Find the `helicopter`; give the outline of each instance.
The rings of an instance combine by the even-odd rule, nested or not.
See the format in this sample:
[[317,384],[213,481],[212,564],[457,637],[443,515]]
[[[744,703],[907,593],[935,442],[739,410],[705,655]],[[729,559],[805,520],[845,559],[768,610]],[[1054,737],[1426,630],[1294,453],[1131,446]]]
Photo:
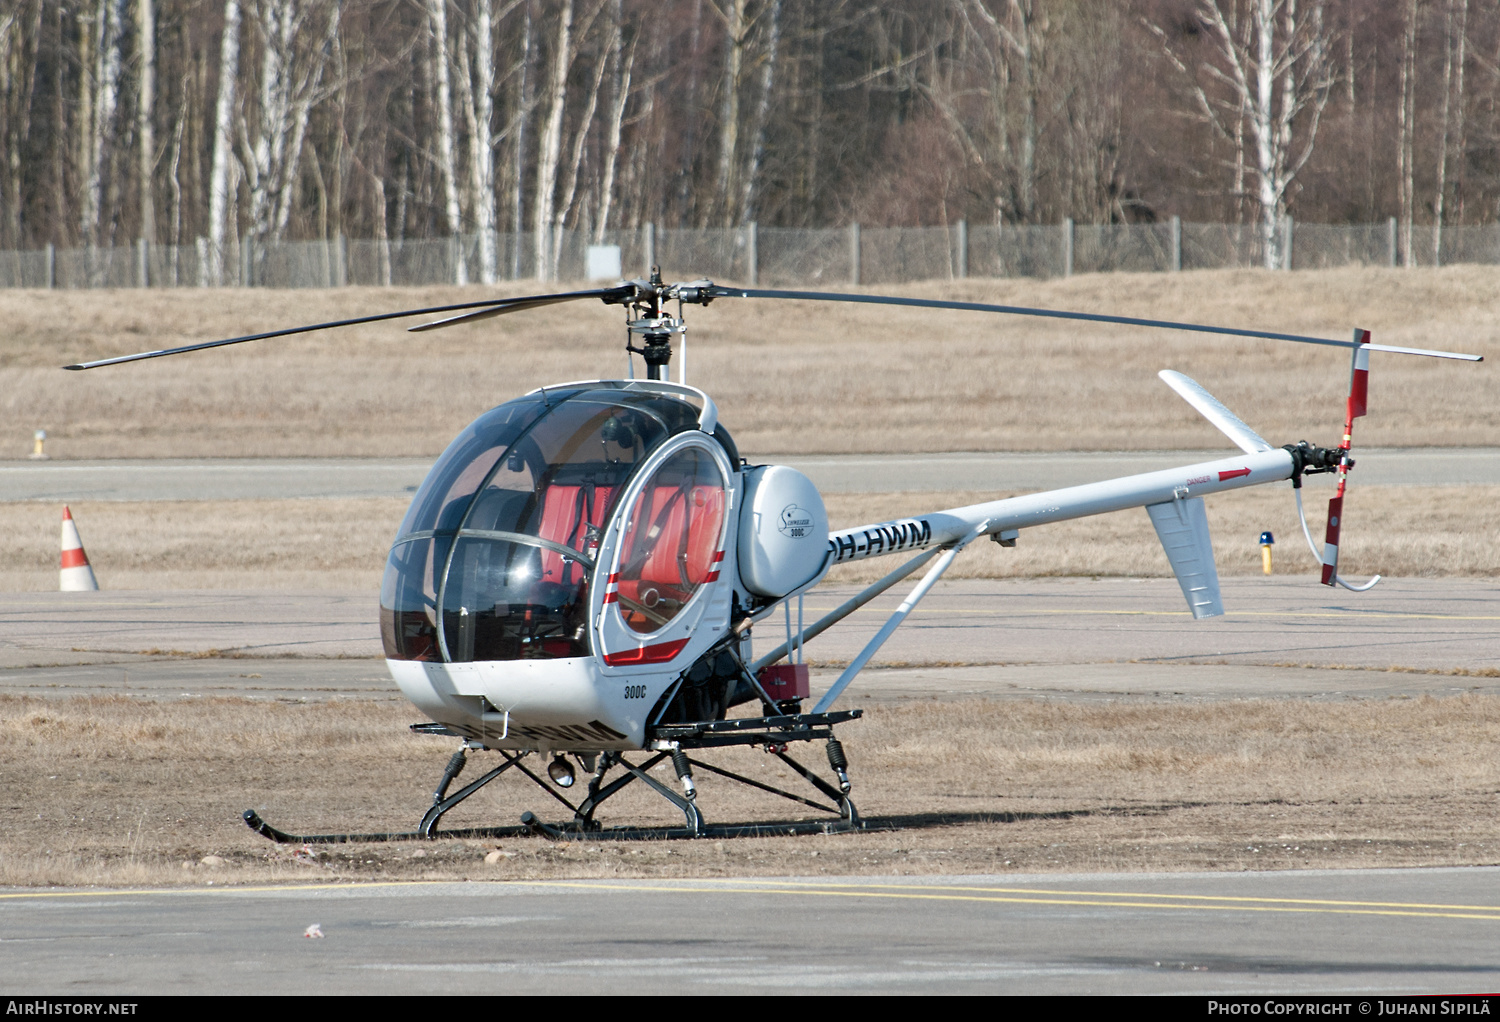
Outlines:
[[[1380,579],[1354,584],[1338,574],[1339,542],[1355,419],[1365,416],[1372,351],[1482,362],[1481,356],[1373,343],[1369,331],[1356,329],[1351,340],[1070,311],[896,296],[730,287],[707,280],[665,282],[655,266],[649,276],[605,287],[383,313],[68,365],[81,370],[333,328],[421,316],[442,316],[409,328],[420,332],[586,299],[623,307],[632,378],[574,381],[541,387],[484,412],[449,444],[418,489],[391,545],[380,592],[380,629],[387,666],[401,692],[429,718],[411,730],[460,740],[415,831],[377,834],[290,834],[246,810],[242,819],[261,836],[286,844],[539,834],[560,839],[805,833],[859,828],[846,752],[834,729],[863,715],[860,709],[833,709],[849,685],[970,543],[983,538],[1011,547],[1025,528],[1144,506],[1194,619],[1224,614],[1204,501],[1211,494],[1290,480],[1308,546],[1321,565],[1321,584],[1363,592]],[[686,343],[685,307],[750,299],[858,303],[1107,323],[1347,348],[1352,357],[1341,443],[1272,445],[1190,377],[1165,369],[1158,376],[1239,448],[1226,458],[836,530],[813,481],[791,466],[751,464],[742,458],[710,395],[670,375],[674,339]],[[920,570],[923,574],[891,616],[811,707],[804,644]],[[486,785],[514,769],[573,813],[554,825],[527,811],[518,826],[438,830],[442,816]],[[822,811],[822,819],[709,825],[698,805],[694,768]],[[900,566],[815,621],[804,624],[803,597],[835,565],[893,555]],[[595,817],[603,803],[638,781],[683,813],[682,828],[606,827]],[[780,789],[690,754],[726,747],[760,747],[806,780],[820,800]],[[1321,550],[1312,537],[1301,502],[1302,478],[1317,473],[1338,474]],[[498,753],[500,764],[451,794],[450,788],[476,750]],[[832,781],[789,754],[796,743],[822,743]],[[762,652],[752,647],[755,626],[773,627],[780,612],[787,639]],[[666,760],[676,773],[677,789],[651,774]],[[586,794],[576,802],[565,796],[586,773]],[[645,378],[634,379],[634,355],[644,362]]]

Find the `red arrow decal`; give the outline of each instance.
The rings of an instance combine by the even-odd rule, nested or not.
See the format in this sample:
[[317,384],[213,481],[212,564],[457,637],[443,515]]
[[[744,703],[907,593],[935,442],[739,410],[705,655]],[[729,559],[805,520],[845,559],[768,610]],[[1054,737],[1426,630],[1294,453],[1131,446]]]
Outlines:
[[1219,472],[1219,481],[1223,482],[1227,480],[1250,475],[1251,471],[1248,467],[1237,470]]

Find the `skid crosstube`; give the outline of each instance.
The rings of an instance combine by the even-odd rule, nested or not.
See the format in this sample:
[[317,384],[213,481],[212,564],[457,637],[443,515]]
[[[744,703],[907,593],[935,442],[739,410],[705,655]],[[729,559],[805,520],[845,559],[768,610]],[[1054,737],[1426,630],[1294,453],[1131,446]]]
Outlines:
[[[846,831],[865,828],[849,796],[850,788],[842,746],[832,732],[835,725],[862,717],[862,709],[814,714],[790,714],[657,726],[647,733],[648,759],[633,764],[620,753],[599,753],[587,761],[592,774],[586,798],[576,806],[520,761],[531,753],[498,751],[503,763],[450,796],[447,789],[467,765],[467,745],[450,759],[433,795],[433,802],[416,831],[301,835],[287,833],[266,823],[255,810],[246,810],[241,818],[257,833],[278,844],[330,844],[432,840],[443,838],[495,839],[534,835],[556,840],[666,840],[703,837],[785,836]],[[511,768],[516,769],[573,812],[574,818],[565,824],[549,824],[527,811],[518,826],[437,830],[442,815]],[[721,824],[707,824],[698,808],[692,772],[694,766],[733,781],[834,815],[837,819]],[[685,750],[760,745],[810,783],[829,803],[807,798],[688,756]],[[638,779],[684,813],[684,827],[601,826],[593,817],[600,804]],[[835,787],[786,753],[791,742],[825,741],[829,762],[839,781]],[[646,771],[669,758],[684,789],[681,796]],[[441,725],[418,724],[411,729],[419,733],[441,733]],[[605,785],[605,774],[616,766],[624,773]]]

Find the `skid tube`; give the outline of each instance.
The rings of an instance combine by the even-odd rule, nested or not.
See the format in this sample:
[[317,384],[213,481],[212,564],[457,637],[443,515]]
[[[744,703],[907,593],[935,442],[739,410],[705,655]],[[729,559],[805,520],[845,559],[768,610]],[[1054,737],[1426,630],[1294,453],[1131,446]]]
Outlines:
[[[635,765],[618,753],[598,753],[586,798],[576,806],[520,762],[529,752],[513,754],[497,749],[504,762],[450,796],[446,791],[466,765],[467,744],[451,758],[433,795],[433,802],[416,831],[305,835],[288,833],[266,823],[254,809],[241,814],[250,829],[278,844],[330,844],[455,839],[495,839],[533,835],[555,840],[668,840],[707,837],[723,838],[831,833],[866,829],[849,797],[850,785],[842,746],[832,733],[834,725],[862,717],[862,709],[816,714],[792,714],[657,726],[650,731],[647,746],[655,754]],[[442,815],[511,768],[515,768],[574,813],[571,822],[550,825],[528,810],[517,826],[437,830]],[[836,819],[708,824],[697,809],[693,767],[834,815]],[[686,750],[732,746],[757,745],[779,758],[828,799],[828,803],[800,796],[688,756]],[[602,826],[592,818],[599,805],[638,779],[684,812],[684,827]],[[839,780],[836,788],[786,754],[789,742],[825,740],[829,762]],[[685,791],[681,796],[646,771],[670,758]],[[602,780],[612,766],[621,766],[625,772],[607,785]],[[440,725],[412,725],[420,733],[445,733]]]

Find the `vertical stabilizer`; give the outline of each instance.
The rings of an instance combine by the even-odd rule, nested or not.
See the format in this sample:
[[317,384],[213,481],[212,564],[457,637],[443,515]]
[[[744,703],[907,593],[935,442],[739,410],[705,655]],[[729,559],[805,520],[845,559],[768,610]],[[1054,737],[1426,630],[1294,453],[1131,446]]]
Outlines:
[[1174,500],[1147,506],[1148,513],[1194,617],[1198,619],[1224,614],[1204,503],[1201,497]]

